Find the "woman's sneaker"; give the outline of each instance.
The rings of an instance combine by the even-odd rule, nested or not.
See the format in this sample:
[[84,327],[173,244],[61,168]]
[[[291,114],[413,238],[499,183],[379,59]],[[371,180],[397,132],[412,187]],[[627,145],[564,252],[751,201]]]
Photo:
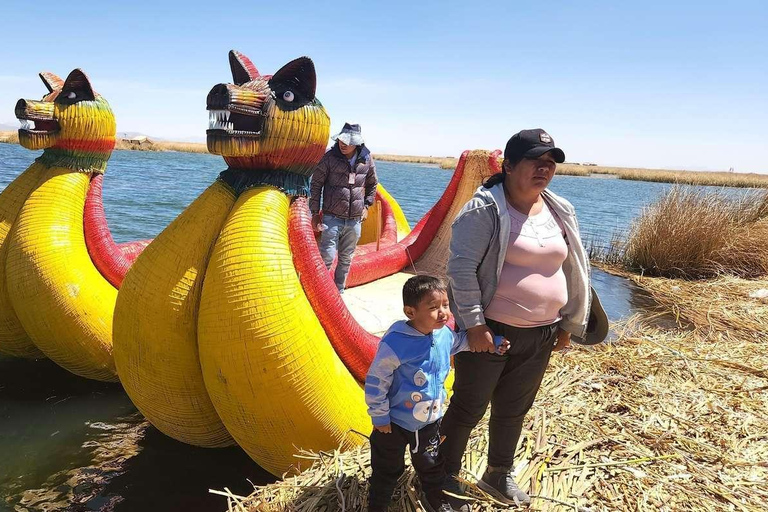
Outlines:
[[503,502],[512,505],[526,505],[530,504],[530,496],[521,490],[514,480],[511,473],[512,469],[504,467],[493,468],[489,466],[478,483],[479,488]]

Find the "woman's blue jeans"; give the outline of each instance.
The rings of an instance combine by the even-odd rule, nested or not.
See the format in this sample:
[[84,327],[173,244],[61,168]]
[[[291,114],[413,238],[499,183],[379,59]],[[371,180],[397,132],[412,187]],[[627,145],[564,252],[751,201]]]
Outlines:
[[325,265],[329,269],[338,254],[338,262],[335,270],[334,281],[339,291],[343,292],[351,263],[354,250],[361,235],[361,219],[342,219],[329,214],[323,214],[323,223],[328,227],[321,232],[320,245],[320,252]]

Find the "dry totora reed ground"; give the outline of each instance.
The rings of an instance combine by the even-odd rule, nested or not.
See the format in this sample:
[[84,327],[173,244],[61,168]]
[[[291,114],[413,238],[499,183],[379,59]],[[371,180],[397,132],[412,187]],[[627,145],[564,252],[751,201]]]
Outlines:
[[[688,327],[664,329],[635,318],[617,327],[615,342],[595,348],[578,348],[565,356],[554,354],[536,402],[526,422],[517,455],[516,478],[522,488],[534,496],[531,510],[692,511],[763,510],[768,498],[768,357],[762,345],[768,337],[768,300],[757,291],[768,288],[768,280],[752,281],[724,278],[706,283],[635,277],[666,309],[671,307]],[[237,497],[225,491],[230,511],[357,511],[365,509],[369,455],[366,445],[356,451],[302,455],[316,462],[302,474],[271,485],[256,488],[250,497]],[[465,458],[463,477],[471,484],[484,472],[488,425],[485,421],[474,432]],[[390,511],[421,511],[414,474],[409,469],[402,479]],[[506,509],[470,484],[474,512]]]

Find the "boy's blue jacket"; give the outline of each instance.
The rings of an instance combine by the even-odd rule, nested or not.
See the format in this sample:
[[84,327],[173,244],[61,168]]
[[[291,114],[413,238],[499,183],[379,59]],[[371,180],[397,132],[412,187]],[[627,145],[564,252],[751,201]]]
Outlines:
[[[376,356],[369,369],[365,384],[365,395],[369,413],[375,426],[383,426],[392,422],[407,430],[415,432],[421,428],[440,419],[443,414],[443,404],[446,398],[444,383],[449,372],[451,355],[469,349],[466,331],[454,333],[447,325],[426,335],[408,325],[406,321],[400,321],[393,324],[381,340]],[[502,338],[498,337],[494,339],[498,347]]]

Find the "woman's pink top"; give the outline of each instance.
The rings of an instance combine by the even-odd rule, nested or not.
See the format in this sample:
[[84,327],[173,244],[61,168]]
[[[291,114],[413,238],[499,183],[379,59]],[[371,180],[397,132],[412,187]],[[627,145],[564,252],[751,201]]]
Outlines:
[[560,310],[566,303],[568,298],[566,281],[562,266],[567,256],[567,247],[561,222],[551,212],[545,203],[540,213],[530,216],[521,213],[508,204],[507,208],[511,223],[510,236],[505,258],[497,289],[489,305],[484,312],[484,317],[509,325],[519,327],[534,327],[552,324],[561,319]]

